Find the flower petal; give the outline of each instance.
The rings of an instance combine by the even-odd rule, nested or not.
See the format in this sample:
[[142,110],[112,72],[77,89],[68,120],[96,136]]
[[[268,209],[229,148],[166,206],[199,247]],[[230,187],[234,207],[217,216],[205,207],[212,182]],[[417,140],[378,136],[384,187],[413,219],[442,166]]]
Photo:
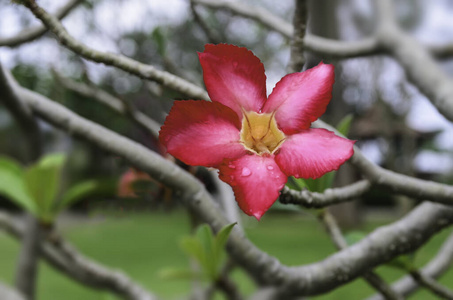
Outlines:
[[275,161],[273,156],[246,155],[234,160],[225,161],[219,168],[219,178],[223,181],[231,185],[234,191],[236,200],[243,211],[248,215],[253,216],[259,220],[264,213],[269,209],[279,196],[279,192],[285,185],[287,178],[281,171]]
[[198,54],[203,71],[203,77],[208,93],[212,100],[224,104],[232,109],[242,118],[242,108],[246,111],[253,111],[258,112],[262,107],[266,99],[266,77],[264,73],[264,67],[260,60],[250,51],[246,48],[225,44],[211,45],[213,44],[206,44],[204,52]]
[[332,91],[334,80],[334,69],[333,65],[325,64],[321,62],[318,66],[301,73],[293,73],[285,76],[278,82],[269,97],[263,108],[263,113],[270,113],[275,111],[275,118],[281,130],[286,134],[292,134],[304,129],[308,129],[311,123],[317,119],[324,113],[329,102],[332,96]]
[[222,104],[209,102],[201,100],[197,101],[190,100],[188,101],[176,101],[167,117],[165,122],[161,129],[159,136],[160,142],[166,147],[168,152],[188,165],[198,165],[210,167],[214,167],[221,163],[224,158],[236,158],[245,154],[245,148],[239,143],[240,133],[239,134],[240,123],[236,114],[230,109]]
[[281,146],[278,153],[275,158],[282,171],[288,176],[294,176],[297,178],[318,178],[326,173],[337,169],[354,154],[353,147],[355,142],[338,136],[332,132],[324,129],[308,129],[296,134],[289,136],[285,142]]

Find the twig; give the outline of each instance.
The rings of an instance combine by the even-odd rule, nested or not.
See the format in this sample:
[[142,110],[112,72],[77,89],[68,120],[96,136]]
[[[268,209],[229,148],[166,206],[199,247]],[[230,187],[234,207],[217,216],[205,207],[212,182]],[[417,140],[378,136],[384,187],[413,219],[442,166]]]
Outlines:
[[[360,171],[360,173],[370,181],[372,185],[377,185],[387,187],[395,193],[402,194],[416,198],[416,199],[427,200],[440,203],[452,205],[453,203],[453,186],[415,178],[388,170],[385,169],[371,162],[365,157],[357,146],[354,146],[354,153],[352,157],[349,161],[351,163]],[[321,120],[317,120],[311,125],[314,127],[321,128],[325,128],[334,132],[338,135],[343,136],[336,129]]]
[[[348,245],[342,234],[340,229],[333,215],[326,210],[322,210],[318,215],[318,219],[323,223],[328,233],[335,245],[338,250],[347,249]],[[389,285],[378,275],[372,271],[366,271],[362,276],[366,281],[383,295],[386,299],[393,300],[401,300],[405,298],[393,291]]]
[[294,0],[295,4],[294,14],[293,19],[293,35],[291,40],[290,53],[290,59],[287,68],[287,73],[301,72],[305,63],[304,50],[304,38],[306,33],[308,16],[308,0]]
[[190,0],[190,8],[194,19],[203,31],[206,36],[207,40],[211,43],[216,44],[220,43],[221,39],[218,36],[209,26],[203,19],[196,9],[194,2],[194,1]]
[[411,270],[410,274],[412,277],[419,285],[424,287],[436,295],[443,299],[452,300],[453,300],[453,291],[447,288],[436,282],[436,281],[420,272],[419,271],[414,269],[415,270]]
[[121,114],[128,116],[137,124],[157,138],[160,128],[160,124],[153,120],[143,113],[134,109],[127,105],[120,99],[97,87],[78,82],[68,78],[65,78],[54,71],[54,75],[62,86],[74,92],[97,101],[103,104],[113,110]]
[[[21,45],[25,43],[30,42],[40,37],[47,31],[46,27],[42,25],[38,25],[38,26],[26,29],[23,30],[14,36],[10,37],[2,38],[0,36],[0,47],[4,46],[13,48]],[[70,0],[63,6],[56,11],[54,15],[56,19],[62,19],[66,16],[79,4],[84,0]]]
[[[453,261],[453,233],[451,233],[438,252],[432,260],[421,269],[420,273],[430,278],[434,279],[438,277],[444,273],[449,268]],[[416,291],[419,286],[417,282],[409,274],[401,279],[392,284],[392,289],[403,295],[407,297],[408,296],[415,291]],[[366,299],[369,300],[382,300],[382,297],[379,295],[374,295]]]
[[309,190],[296,191],[286,187],[281,191],[279,201],[284,204],[294,204],[301,205],[308,208],[321,208],[336,204],[353,200],[362,195],[370,189],[371,185],[368,180],[360,180],[360,181],[344,187],[328,189],[322,193],[313,192],[307,191]]
[[[54,235],[47,236],[51,239],[45,239],[42,235],[39,243],[41,255],[51,265],[73,279],[81,283],[93,288],[105,290],[112,292],[132,300],[152,300],[157,298],[141,287],[141,286],[134,282],[122,272],[111,270],[99,264],[84,257],[60,237]],[[25,229],[14,217],[7,213],[0,211],[0,227],[8,233],[21,240],[25,233]]]
[[[353,57],[366,56],[383,53],[375,37],[371,37],[358,41],[339,41],[316,36],[307,33],[303,41],[305,50],[311,51],[315,53],[331,57],[340,58],[348,58]],[[248,5],[242,2],[237,1],[215,0],[192,0],[194,3],[208,7],[227,10],[237,15],[254,20],[270,29],[279,33],[289,39],[293,38],[293,28],[292,24],[261,7]]]
[[41,20],[46,27],[53,33],[61,44],[81,56],[89,60],[111,66],[114,66],[120,69],[145,79],[156,81],[166,87],[174,90],[193,99],[204,99],[208,101],[209,97],[205,90],[194,84],[172,74],[164,71],[159,70],[153,66],[144,64],[122,55],[98,51],[87,46],[77,40],[69,34],[57,18],[51,15],[43,9],[33,0],[24,0],[23,2],[37,18]]
[[426,95],[439,112],[449,120],[453,122],[453,81],[434,60],[431,54],[414,39],[404,32],[397,24],[393,15],[394,10],[390,0],[375,1],[379,14],[378,42],[402,65],[408,77],[419,89],[425,95]]

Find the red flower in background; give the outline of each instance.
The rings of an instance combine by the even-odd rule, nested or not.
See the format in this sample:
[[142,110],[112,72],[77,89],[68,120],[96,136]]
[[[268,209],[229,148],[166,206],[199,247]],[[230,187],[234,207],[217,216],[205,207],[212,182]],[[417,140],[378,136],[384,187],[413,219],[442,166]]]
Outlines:
[[137,192],[138,191],[134,188],[134,184],[141,181],[152,181],[151,177],[146,173],[141,171],[134,168],[129,168],[126,172],[122,174],[119,180],[118,185],[117,195],[120,197],[127,197],[134,198],[138,197]]
[[191,100],[175,102],[160,132],[160,140],[169,153],[187,164],[218,168],[220,179],[231,185],[240,208],[247,214],[260,219],[264,213],[277,199],[289,176],[300,178],[317,178],[332,170],[336,170],[353,155],[353,141],[337,136],[328,130],[310,128],[310,124],[324,113],[331,97],[334,80],[334,67],[323,63],[305,72],[286,75],[277,84],[267,99],[266,94],[266,79],[263,65],[253,53],[245,48],[225,44],[213,45],[205,45],[205,51],[199,54],[205,84],[212,102]]

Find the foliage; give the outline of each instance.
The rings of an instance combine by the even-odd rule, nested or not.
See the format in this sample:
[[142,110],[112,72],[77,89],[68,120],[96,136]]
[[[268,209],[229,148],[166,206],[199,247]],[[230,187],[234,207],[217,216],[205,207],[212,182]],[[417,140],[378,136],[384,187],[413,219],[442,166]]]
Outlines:
[[195,278],[206,279],[215,282],[221,274],[223,264],[224,248],[231,232],[236,223],[232,223],[224,227],[215,235],[209,225],[205,224],[199,226],[196,230],[194,236],[186,236],[181,239],[180,246],[186,254],[197,261],[201,268],[200,272],[186,269],[165,269],[160,273],[164,278],[179,279],[186,279]]
[[23,209],[34,215],[40,220],[46,223],[52,223],[59,213],[71,205],[91,195],[95,194],[104,187],[103,181],[95,180],[87,180],[74,185],[61,195],[61,199],[58,197],[62,183],[62,173],[66,160],[66,155],[61,153],[53,153],[44,156],[36,163],[26,168],[23,167],[12,159],[5,157],[0,157],[0,176],[2,179],[0,182],[0,194],[5,196]]

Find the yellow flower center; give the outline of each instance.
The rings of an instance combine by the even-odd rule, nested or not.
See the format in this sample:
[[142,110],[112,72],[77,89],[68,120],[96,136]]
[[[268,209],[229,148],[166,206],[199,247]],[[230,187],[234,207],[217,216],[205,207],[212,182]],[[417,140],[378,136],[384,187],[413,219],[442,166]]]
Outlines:
[[278,127],[273,113],[264,114],[253,112],[243,112],[242,128],[240,134],[240,140],[246,149],[259,155],[267,153],[273,154],[276,151],[285,139],[285,135]]

